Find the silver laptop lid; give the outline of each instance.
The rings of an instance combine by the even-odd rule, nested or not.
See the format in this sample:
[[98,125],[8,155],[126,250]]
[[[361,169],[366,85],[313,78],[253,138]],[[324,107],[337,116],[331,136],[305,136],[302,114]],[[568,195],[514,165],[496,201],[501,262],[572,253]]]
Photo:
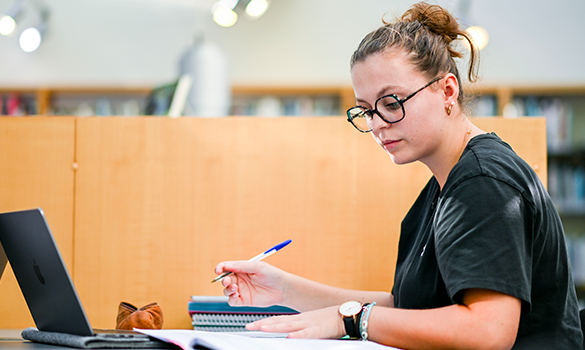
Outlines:
[[[43,211],[39,209],[5,213],[0,214],[0,242],[15,275],[33,318],[38,329],[42,331],[57,332],[88,336],[94,334],[66,267],[44,216]],[[7,264],[2,257],[0,252],[0,266]]]

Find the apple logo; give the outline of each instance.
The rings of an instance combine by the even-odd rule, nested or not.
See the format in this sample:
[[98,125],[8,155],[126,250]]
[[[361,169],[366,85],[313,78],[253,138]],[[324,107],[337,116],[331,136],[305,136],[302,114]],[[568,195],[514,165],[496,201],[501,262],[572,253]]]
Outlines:
[[37,264],[35,260],[33,258],[33,268],[36,275],[42,285],[45,285],[45,280],[40,270],[40,268]]

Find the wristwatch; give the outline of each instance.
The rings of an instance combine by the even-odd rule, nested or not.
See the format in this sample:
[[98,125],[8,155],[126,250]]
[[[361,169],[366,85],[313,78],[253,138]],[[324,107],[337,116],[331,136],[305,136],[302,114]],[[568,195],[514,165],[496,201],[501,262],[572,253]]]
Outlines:
[[339,308],[339,312],[343,320],[345,326],[346,332],[351,338],[360,338],[359,329],[357,323],[356,316],[359,315],[362,310],[363,304],[357,301],[349,301],[342,304]]

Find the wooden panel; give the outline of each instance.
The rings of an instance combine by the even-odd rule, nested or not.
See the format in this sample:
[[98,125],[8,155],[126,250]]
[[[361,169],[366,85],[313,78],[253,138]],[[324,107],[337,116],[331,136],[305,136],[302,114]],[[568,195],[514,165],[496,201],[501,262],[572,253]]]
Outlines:
[[[74,160],[74,136],[75,118],[39,118],[35,117],[17,118],[0,118],[0,181],[2,192],[0,199],[0,212],[28,209],[41,207],[44,211],[68,268],[72,268],[73,191],[74,175],[72,164]],[[0,282],[0,294],[2,302],[0,304],[0,328],[20,328],[35,326],[11,269],[7,268]]]
[[[186,302],[191,294],[221,295],[221,285],[210,283],[216,263],[228,259],[247,259],[272,245],[289,238],[294,241],[290,246],[267,260],[274,265],[309,278],[345,288],[389,290],[392,284],[400,221],[430,176],[428,170],[420,164],[396,166],[368,135],[359,134],[342,118],[228,118],[210,119],[190,118],[170,119],[152,118],[81,118],[78,122],[78,163],[75,222],[75,281],[92,323],[95,327],[114,327],[118,302],[127,301],[140,306],[153,301],[161,303],[165,316],[165,328],[190,328]],[[478,125],[507,139],[532,164],[538,164],[540,176],[546,176],[543,119],[506,120],[495,118],[477,120]]]
[[[287,270],[329,283],[350,288],[387,289],[391,286],[399,220],[412,199],[405,199],[407,186],[395,185],[409,180],[423,182],[429,175],[418,171],[416,176],[397,171],[384,152],[366,135],[361,135],[340,118],[281,118],[169,119],[153,118],[103,119],[79,119],[78,174],[76,224],[76,282],[92,321],[99,327],[111,327],[115,318],[116,304],[122,300],[140,304],[156,301],[161,304],[166,316],[166,327],[188,327],[187,300],[191,294],[221,294],[221,286],[210,283],[215,265],[224,259],[246,259],[276,243],[290,238],[294,243],[268,261]],[[369,265],[375,260],[375,270]],[[346,271],[361,271],[358,275]]]

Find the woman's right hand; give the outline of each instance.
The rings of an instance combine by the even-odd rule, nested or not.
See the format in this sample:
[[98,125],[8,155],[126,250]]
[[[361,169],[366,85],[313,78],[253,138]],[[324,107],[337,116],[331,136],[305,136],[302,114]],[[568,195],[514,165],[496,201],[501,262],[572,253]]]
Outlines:
[[263,307],[277,304],[284,305],[285,301],[286,273],[283,271],[265,262],[233,261],[219,263],[215,269],[215,273],[219,275],[229,271],[231,274],[223,278],[222,283],[224,287],[224,294],[229,297],[228,301],[231,306],[258,306]]

